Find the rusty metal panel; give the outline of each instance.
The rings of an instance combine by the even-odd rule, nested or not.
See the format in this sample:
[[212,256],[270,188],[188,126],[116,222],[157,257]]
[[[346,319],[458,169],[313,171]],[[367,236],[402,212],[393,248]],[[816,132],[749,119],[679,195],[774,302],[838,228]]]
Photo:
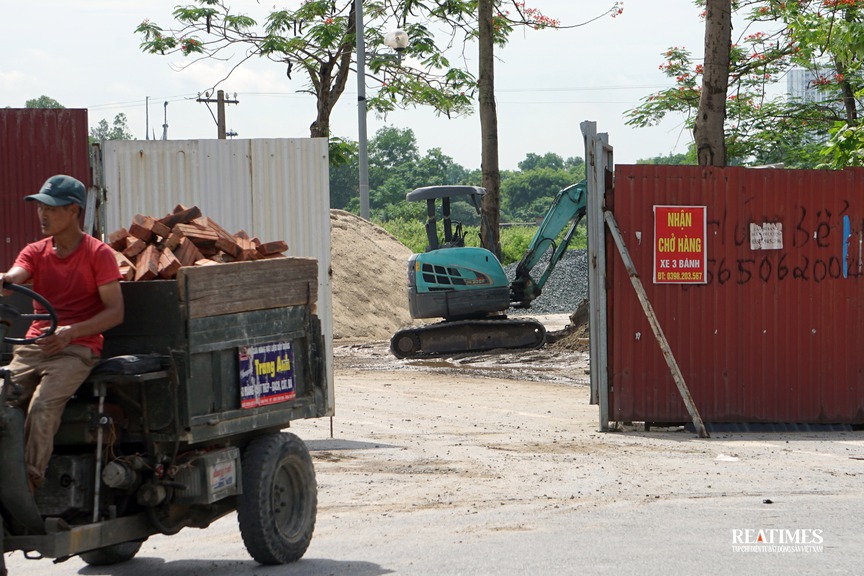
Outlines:
[[[316,257],[318,261],[318,312],[328,351],[332,352],[332,315],[330,277],[330,238],[328,150],[327,139],[229,140],[141,141],[108,141],[102,143],[102,165],[106,195],[106,228],[107,232],[129,226],[136,213],[158,217],[171,213],[178,204],[199,207],[203,213],[232,233],[244,230],[264,241],[285,240],[289,246],[288,256]],[[332,354],[327,356],[329,407],[334,405]]]
[[[608,200],[650,300],[704,422],[864,423],[864,274],[862,256],[864,229],[864,170],[829,171],[655,166],[616,166],[615,192]],[[610,400],[613,421],[688,422],[688,415],[614,246],[607,241]],[[707,284],[654,284],[654,205],[707,206]],[[759,230],[777,230],[783,246],[754,242]],[[844,233],[844,217],[848,217],[848,243]]]
[[31,203],[25,203],[22,197],[36,192],[47,179],[53,175],[62,173],[76,177],[89,187],[91,180],[90,172],[87,109],[12,109],[0,109],[0,217],[3,229],[0,233],[0,268],[5,271],[12,263],[17,254],[26,244],[42,237],[38,224],[35,208]]

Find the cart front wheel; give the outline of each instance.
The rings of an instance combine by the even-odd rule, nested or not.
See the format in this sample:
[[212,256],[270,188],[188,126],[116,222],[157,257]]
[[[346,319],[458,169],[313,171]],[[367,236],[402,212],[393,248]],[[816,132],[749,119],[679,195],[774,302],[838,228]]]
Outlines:
[[299,560],[305,552],[312,538],[317,510],[317,486],[311,456],[301,439],[290,433],[275,433],[254,439],[245,449],[242,458],[242,493],[238,499],[238,519],[241,535],[248,551],[254,560],[265,565],[284,564]]

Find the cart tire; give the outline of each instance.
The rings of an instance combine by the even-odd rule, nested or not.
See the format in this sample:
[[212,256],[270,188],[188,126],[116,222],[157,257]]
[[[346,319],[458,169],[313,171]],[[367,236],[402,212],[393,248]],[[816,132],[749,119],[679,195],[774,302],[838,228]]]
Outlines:
[[86,564],[93,566],[100,566],[118,564],[132,559],[140,550],[143,542],[137,541],[132,541],[113,545],[79,554]]
[[245,449],[242,456],[242,493],[238,498],[238,519],[241,535],[248,552],[255,561],[267,565],[284,564],[299,560],[308,548],[314,530],[317,508],[317,487],[312,459],[304,443],[296,435],[289,433],[276,433],[256,438]]

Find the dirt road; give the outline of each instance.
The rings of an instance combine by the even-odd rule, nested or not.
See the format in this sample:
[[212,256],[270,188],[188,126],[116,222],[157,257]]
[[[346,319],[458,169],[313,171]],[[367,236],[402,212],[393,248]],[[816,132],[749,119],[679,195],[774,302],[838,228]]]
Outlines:
[[[620,574],[635,571],[645,574],[850,574],[861,570],[860,519],[863,510],[864,433],[717,434],[709,440],[678,430],[597,432],[597,409],[588,403],[586,355],[549,351],[431,361],[396,361],[381,343],[339,347],[336,364],[337,418],[327,420],[299,422],[292,428],[312,449],[319,486],[319,508],[316,532],[306,557],[294,566],[263,568],[248,559],[231,515],[204,531],[186,529],[176,537],[151,537],[135,560],[121,567],[91,568],[74,559],[53,568],[47,561],[29,562],[17,554],[8,559],[11,574],[101,574],[146,575],[326,574],[370,576],[384,574]],[[794,540],[799,549],[779,549],[777,539]]]

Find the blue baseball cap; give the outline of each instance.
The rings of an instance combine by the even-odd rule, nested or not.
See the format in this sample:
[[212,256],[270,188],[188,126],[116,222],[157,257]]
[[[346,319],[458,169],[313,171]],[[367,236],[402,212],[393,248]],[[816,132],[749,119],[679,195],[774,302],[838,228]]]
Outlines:
[[86,192],[83,183],[73,177],[66,175],[55,175],[48,179],[37,194],[26,196],[24,200],[31,201],[37,201],[46,205],[53,206],[63,206],[75,203],[83,208],[85,204]]

